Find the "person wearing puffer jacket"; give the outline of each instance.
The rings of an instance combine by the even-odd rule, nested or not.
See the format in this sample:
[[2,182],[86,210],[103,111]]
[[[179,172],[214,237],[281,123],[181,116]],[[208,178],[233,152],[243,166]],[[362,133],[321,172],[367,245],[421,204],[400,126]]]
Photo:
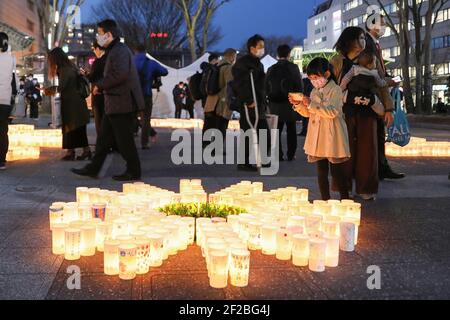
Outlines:
[[10,52],[8,52],[9,46],[9,39],[6,33],[0,32],[0,170],[6,170],[6,157],[9,146],[8,131],[9,117],[12,110],[11,102],[13,93],[13,84],[15,84],[15,80],[13,76],[14,68],[14,59]]

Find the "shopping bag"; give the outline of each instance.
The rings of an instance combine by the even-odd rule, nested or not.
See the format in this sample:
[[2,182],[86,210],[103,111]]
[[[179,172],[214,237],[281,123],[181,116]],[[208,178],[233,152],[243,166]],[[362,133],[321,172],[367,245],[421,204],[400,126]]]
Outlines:
[[399,88],[394,88],[391,93],[393,98],[395,107],[394,114],[394,122],[392,126],[388,130],[388,136],[387,141],[395,144],[402,147],[406,146],[410,141],[411,136],[408,121],[405,113],[401,107],[401,99],[400,92]]

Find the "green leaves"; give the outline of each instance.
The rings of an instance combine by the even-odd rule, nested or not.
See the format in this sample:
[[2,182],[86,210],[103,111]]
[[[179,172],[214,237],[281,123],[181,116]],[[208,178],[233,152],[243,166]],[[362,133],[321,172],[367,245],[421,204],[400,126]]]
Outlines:
[[197,203],[179,203],[175,204],[170,204],[158,209],[159,211],[168,215],[177,215],[181,216],[198,218],[201,217],[221,217],[225,218],[229,215],[237,215],[241,213],[245,212],[245,210],[239,207],[232,206],[220,204],[206,203],[199,204]]

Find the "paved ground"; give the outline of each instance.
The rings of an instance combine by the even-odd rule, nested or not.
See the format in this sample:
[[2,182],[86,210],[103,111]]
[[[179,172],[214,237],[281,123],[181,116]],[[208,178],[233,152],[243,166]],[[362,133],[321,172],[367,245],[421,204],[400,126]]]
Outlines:
[[[0,299],[351,299],[415,299],[450,299],[450,252],[446,246],[450,240],[450,182],[446,179],[450,168],[450,159],[390,159],[394,168],[407,174],[407,178],[401,181],[382,183],[378,201],[364,204],[359,246],[354,253],[341,253],[340,266],[318,274],[263,255],[258,252],[252,253],[249,286],[241,289],[230,287],[223,291],[209,288],[205,264],[197,247],[193,247],[169,259],[162,267],[128,283],[102,274],[102,254],[75,262],[82,270],[82,290],[68,290],[66,284],[68,263],[51,253],[51,235],[48,229],[47,208],[52,201],[73,201],[75,186],[97,186],[110,189],[120,189],[121,185],[112,181],[109,176],[100,180],[92,180],[71,176],[69,169],[82,163],[63,163],[57,160],[63,153],[45,151],[40,160],[11,163],[7,171],[0,173]],[[167,131],[162,129],[158,143],[150,150],[141,153],[144,181],[156,185],[177,191],[179,178],[201,177],[207,192],[213,192],[244,179],[264,182],[267,189],[291,185],[310,188],[312,200],[318,197],[314,166],[308,165],[300,149],[295,163],[282,163],[278,176],[268,177],[237,173],[234,166],[208,166],[204,165],[174,166],[170,160],[170,151],[173,144]],[[368,290],[366,284],[369,275],[366,271],[369,265],[377,265],[381,268],[382,284],[381,290]],[[449,132],[440,130],[413,129],[413,134],[431,139],[450,139]],[[109,174],[123,171],[123,163],[119,160],[109,169]],[[32,192],[23,192],[24,187],[31,188]],[[303,145],[303,138],[299,138],[299,144]]]

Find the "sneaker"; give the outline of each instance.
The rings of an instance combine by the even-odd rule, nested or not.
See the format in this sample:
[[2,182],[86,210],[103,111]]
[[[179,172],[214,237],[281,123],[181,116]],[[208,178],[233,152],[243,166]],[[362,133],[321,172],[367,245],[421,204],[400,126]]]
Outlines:
[[0,163],[0,170],[6,170],[6,163]]
[[361,194],[359,195],[363,200],[368,201],[372,201],[376,200],[376,194]]

